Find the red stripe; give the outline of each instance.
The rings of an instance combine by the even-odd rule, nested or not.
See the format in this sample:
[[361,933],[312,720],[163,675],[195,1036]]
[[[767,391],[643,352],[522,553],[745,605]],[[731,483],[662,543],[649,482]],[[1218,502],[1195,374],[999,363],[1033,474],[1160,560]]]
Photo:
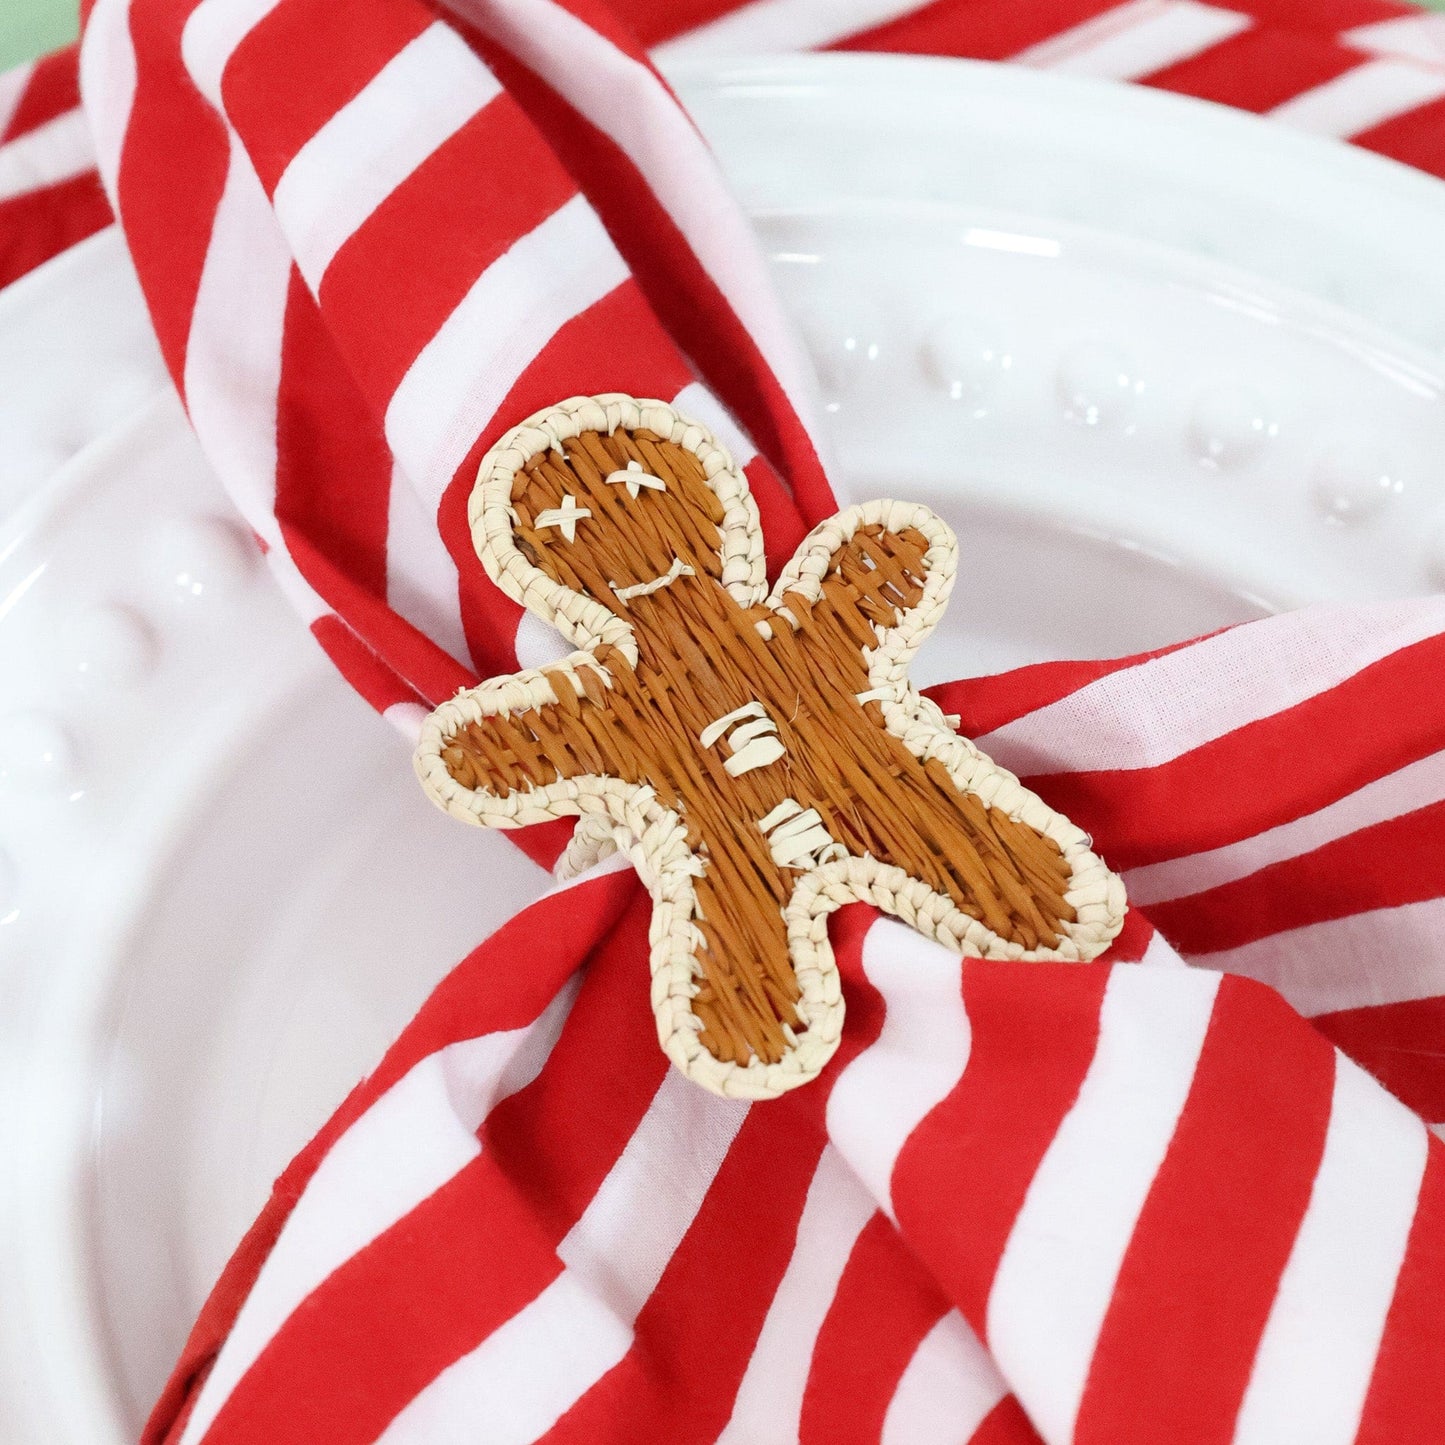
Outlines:
[[1436,176],[1445,176],[1445,98],[1406,112],[1352,137],[1353,144],[1385,155]]
[[[747,1117],[697,1216],[636,1321],[634,1342],[622,1362],[586,1393],[544,1438],[551,1445],[593,1445],[599,1441],[650,1441],[713,1440],[725,1425],[777,1286],[788,1265],[804,1200],[825,1141],[819,1108],[804,1089],[773,1105],[755,1107]],[[663,1361],[686,1361],[684,1370],[667,1369]]]
[[1362,25],[1420,14],[1415,6],[1392,0],[1230,0],[1228,8],[1251,15],[1266,25],[1285,30],[1333,34]]
[[500,95],[440,147],[397,187],[337,253],[324,278],[319,297],[326,320],[378,415],[383,415],[401,378],[486,269],[521,237],[531,232],[577,193],[576,184],[558,164],[514,100]]
[[833,1302],[817,1337],[802,1413],[799,1445],[872,1445],[880,1439],[885,1416],[901,1376],[920,1343],[950,1306],[884,1215],[876,1213],[862,1231],[850,1255]]
[[503,50],[476,36],[477,46],[571,173],[583,181],[584,190],[659,317],[702,376],[791,485],[802,515],[812,524],[832,514],[837,505],[812,444],[754,341],[630,158],[559,95]]
[[272,193],[286,167],[301,148],[398,53],[436,20],[430,10],[412,0],[390,0],[386,5],[371,4],[359,16],[354,0],[283,0],[239,43],[223,76],[223,97],[228,117],[242,140],[268,194]]
[[[646,973],[645,937],[628,932],[645,896],[634,872],[620,870],[602,873],[561,892],[548,894],[510,919],[442,979],[375,1071],[361,1084],[356,1103],[344,1111],[343,1127],[422,1060],[446,1045],[486,1033],[523,1027],[538,1017],[572,973],[595,959],[594,970],[626,973],[640,965]],[[572,1037],[595,1012],[600,1026],[635,1027],[639,1009],[632,993],[583,989],[553,1058],[562,1062],[578,1051]],[[490,1123],[493,1145],[509,1109],[520,1106],[508,1101]],[[641,1008],[650,1026],[653,1020],[644,998]]]
[[1260,114],[1359,65],[1364,56],[1325,33],[1296,32],[1257,26],[1224,40],[1195,55],[1142,78],[1142,84],[1194,96]]
[[1202,637],[1147,652],[1114,659],[1046,662],[1027,666],[994,675],[948,682],[925,689],[925,694],[939,704],[945,713],[961,715],[960,731],[969,736],[980,736],[1057,701],[1102,678],[1193,645]]
[[1028,781],[1053,806],[1090,832],[1113,867],[1129,868],[1223,846],[1311,813],[1373,781],[1445,747],[1445,636],[1437,636],[1399,650],[1306,702],[1242,727],[1158,767],[1121,771],[1057,774]]
[[422,699],[355,634],[339,616],[326,614],[311,623],[311,632],[337,670],[352,688],[379,713],[402,702],[422,703]]
[[336,618],[345,636],[339,638],[329,631],[316,632],[320,619],[311,629],[341,671],[372,707],[381,712],[400,702],[418,702],[430,708],[477,681],[472,673],[391,609],[384,600],[355,589],[322,552],[317,551],[306,536],[289,536],[293,559],[323,597],[344,599],[345,623]]
[[339,615],[388,677],[362,668],[363,695],[378,707],[418,696],[433,705],[476,681],[473,674],[388,606],[386,556],[393,458],[375,416],[369,411],[334,348],[313,301],[297,273],[293,272],[287,303],[279,401],[275,512],[292,560],[318,595]]
[[759,453],[744,468],[750,491],[757,505],[764,538],[765,560],[769,576],[776,577],[792,556],[808,529],[792,497],[769,460]]
[[1157,932],[1151,920],[1137,908],[1130,908],[1126,913],[1122,929],[1100,961],[1112,963],[1140,962]]
[[1149,910],[1154,924],[1183,953],[1193,956],[1235,947],[1307,925],[1378,909],[1396,907],[1445,895],[1445,806],[1445,802],[1359,831],[1302,856],[1277,863],[1247,877],[1192,896],[1155,905]]
[[1021,5],[1015,0],[940,0],[879,26],[869,28],[829,48],[958,56],[1001,61],[1116,7],[1120,0],[1052,0],[1046,5]]
[[1433,997],[1379,1006],[1339,1011],[1310,1019],[1313,1026],[1427,1122],[1445,1122],[1445,998]]
[[276,514],[289,541],[297,535],[307,537],[313,550],[327,557],[352,590],[360,589],[384,600],[386,585],[386,542],[392,457],[374,415],[370,413],[337,355],[313,301],[298,273],[293,270],[287,297],[282,346],[277,429]]
[[1432,1137],[1414,1219],[1356,1439],[1357,1445],[1388,1445],[1445,1440],[1445,1250],[1445,1146]]
[[11,141],[80,105],[78,62],[78,45],[72,44],[40,58],[35,64],[20,100],[6,127],[0,134],[0,143]]
[[223,126],[214,111],[194,89],[181,58],[181,30],[200,0],[152,0],[129,10],[136,59],[136,92],[122,152],[118,183],[119,207],[127,240],[150,310],[162,352],[178,387],[182,385],[188,333],[215,213],[223,190],[228,162],[228,143]]
[[539,1236],[528,1207],[484,1154],[366,1248],[346,1261],[288,1318],[240,1381],[204,1437],[208,1445],[315,1445],[370,1445],[414,1396],[537,1296],[562,1270],[553,1241]]
[[[538,1016],[579,961],[614,936],[625,908],[640,896],[634,875],[619,872],[604,875],[524,910],[458,965],[435,990],[375,1072],[356,1087],[318,1135],[298,1154],[278,1181],[267,1206],[227,1266],[200,1315],[145,1431],[145,1445],[152,1445],[179,1431],[214,1359],[287,1217],[323,1158],[343,1132],[419,1061],[450,1043],[487,1032],[523,1027]],[[514,967],[518,957],[528,959],[528,969]]]
[[[804,1201],[825,1142],[824,1116],[829,1090],[844,1066],[876,1038],[882,1023],[881,1001],[870,985],[848,985],[849,1028],[829,1069],[815,1085],[751,1110],[690,1229],[635,1323],[635,1339],[624,1360],[587,1393],[545,1438],[552,1445],[588,1445],[599,1440],[635,1441],[712,1440],[726,1424],[768,1310],[790,1260]],[[833,925],[840,969],[850,981],[859,978],[862,942],[877,915],[855,908]],[[725,1301],[727,1328],[720,1330],[710,1301]],[[663,1360],[687,1360],[686,1372],[658,1368]]]
[[1016,1396],[1008,1395],[991,1410],[971,1437],[967,1445],[1043,1445]]
[[694,377],[632,281],[628,280],[561,329],[542,354],[527,367],[457,471],[442,500],[437,522],[440,532],[460,571],[462,620],[477,669],[483,677],[516,669],[514,642],[519,608],[487,579],[475,554],[465,512],[482,455],[507,427],[568,395],[621,391],[641,396],[673,396]]
[[[552,1057],[533,1085],[499,1105],[484,1132],[486,1152],[391,1229],[336,1270],[289,1319],[238,1385],[206,1437],[210,1445],[266,1440],[269,1445],[299,1445],[324,1439],[328,1445],[357,1445],[374,1440],[417,1393],[539,1294],[563,1270],[555,1248],[582,1213],[629,1140],[669,1065],[657,1047],[644,986],[649,900],[637,896],[625,919],[601,945]],[[605,1112],[590,1107],[604,1089],[609,1103]]]
[[0,289],[112,223],[114,218],[96,172],[91,172],[0,202]]
[[1308,1204],[1329,1121],[1334,1075],[1334,1050],[1269,989],[1227,976],[1221,985],[1190,1090],[1170,1145],[1138,1218],[1097,1343],[1073,1435],[1079,1445],[1188,1439],[1192,1445],[1228,1444],[1280,1278]]
[[892,1199],[905,1237],[977,1331],[985,1331],[987,1299],[1003,1249],[1037,1167],[1076,1098],[1097,1044],[1099,1013],[1110,970],[1107,966],[1039,963],[1022,970],[1017,966],[968,958],[963,967],[963,998],[972,1033],[970,1057],[958,1086],[922,1121],[901,1150],[892,1176]]

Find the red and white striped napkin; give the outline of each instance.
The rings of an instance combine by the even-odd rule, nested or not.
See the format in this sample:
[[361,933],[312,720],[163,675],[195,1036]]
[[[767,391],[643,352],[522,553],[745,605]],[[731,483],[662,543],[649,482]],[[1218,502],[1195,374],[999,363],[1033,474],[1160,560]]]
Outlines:
[[[1426,1124],[1445,1120],[1445,599],[1276,617],[1143,659],[1048,666],[936,690],[987,750],[1092,832],[1139,906],[1105,963],[1023,967],[960,959],[858,906],[834,924],[850,1019],[838,1057],[818,1085],[752,1108],[705,1094],[665,1068],[645,998],[647,902],[629,872],[607,867],[530,908],[461,963],[286,1175],[209,1301],[146,1433],[152,1442],[718,1441],[1401,1442],[1445,1436],[1445,1154]],[[665,397],[717,424],[747,466],[775,561],[834,506],[810,439],[806,371],[737,211],[643,49],[845,44],[991,55],[1173,85],[1444,162],[1439,25],[1394,5],[1261,3],[1229,9],[1180,0],[1046,4],[631,0],[625,20],[589,0],[455,0],[444,17],[420,0],[93,0],[79,63],[94,151],[192,424],[298,610],[349,680],[404,730],[461,683],[513,667],[539,645],[472,558],[464,507],[479,454],[509,424],[566,394],[614,390]],[[544,859],[561,843],[550,828],[520,839]]]

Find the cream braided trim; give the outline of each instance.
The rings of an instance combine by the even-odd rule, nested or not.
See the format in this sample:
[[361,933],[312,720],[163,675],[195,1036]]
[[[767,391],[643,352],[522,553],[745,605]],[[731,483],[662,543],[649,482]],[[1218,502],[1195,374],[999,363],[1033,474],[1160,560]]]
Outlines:
[[539,412],[506,433],[484,456],[469,502],[468,515],[474,547],[489,577],[511,598],[557,628],[580,649],[606,643],[618,647],[634,665],[638,654],[631,624],[601,603],[563,586],[529,561],[517,546],[512,533],[518,520],[512,501],[515,479],[528,460],[586,432],[646,429],[693,453],[702,465],[707,482],[723,505],[724,519],[718,533],[723,585],[743,607],[754,606],[767,592],[761,521],[746,479],[726,449],[706,427],[680,414],[664,401],[606,393],[595,397],[574,397]]
[[587,777],[553,783],[526,791],[503,795],[463,786],[451,774],[441,756],[453,737],[471,723],[479,723],[489,716],[521,713],[559,703],[552,677],[561,676],[569,682],[575,696],[586,693],[579,674],[586,669],[610,689],[612,675],[589,651],[578,651],[544,669],[533,669],[497,679],[463,691],[435,708],[425,721],[413,757],[414,770],[427,795],[454,818],[480,826],[514,828],[596,810],[582,801],[600,789],[627,787],[617,779]]

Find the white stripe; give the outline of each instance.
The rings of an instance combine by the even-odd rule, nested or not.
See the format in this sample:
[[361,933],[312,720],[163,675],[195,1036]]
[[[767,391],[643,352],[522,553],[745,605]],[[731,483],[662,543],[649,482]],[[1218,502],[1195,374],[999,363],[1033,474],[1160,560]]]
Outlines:
[[180,1445],[192,1445],[206,1432],[233,1389],[294,1310],[340,1266],[438,1190],[482,1152],[476,1130],[498,1102],[526,1086],[540,1072],[562,1028],[578,989],[578,974],[531,1026],[453,1044],[421,1060],[351,1125],[326,1154],[291,1213],[242,1308],[198,1400]]
[[429,710],[420,704],[408,700],[391,705],[383,710],[382,716],[413,746],[419,741],[422,729],[429,714]]
[[671,404],[684,416],[696,420],[711,430],[715,438],[728,452],[739,469],[745,469],[757,455],[756,447],[708,388],[700,382],[691,382],[677,393]]
[[831,1145],[825,1147],[813,1177],[799,1222],[792,1254],[755,1344],[728,1422],[716,1445],[796,1445],[814,1347],[859,1234],[875,1212],[875,1202]]
[[1185,60],[1251,27],[1250,16],[1194,0],[1133,0],[1013,55],[1014,62],[1069,74],[1130,81]]
[[754,0],[656,47],[652,54],[660,61],[802,51],[820,49],[923,8],[923,0]]
[[1369,61],[1287,101],[1267,113],[1271,118],[1316,134],[1346,138],[1445,96],[1445,69],[1426,67],[1407,60],[1382,59]]
[[1374,55],[1414,59],[1428,64],[1445,65],[1445,16],[1419,14],[1362,25],[1342,33],[1339,38],[1345,44]]
[[388,605],[465,666],[470,658],[461,615],[457,568],[438,531],[435,509],[428,510],[417,496],[404,472],[394,467],[388,499],[388,523],[386,541],[386,584]]
[[519,616],[514,642],[515,655],[521,669],[541,668],[563,660],[575,651],[575,645],[566,639],[556,627],[543,621],[534,612],[526,611]]
[[887,1410],[881,1433],[881,1445],[965,1445],[988,1415],[1009,1391],[991,1358],[956,1309],[945,1314],[921,1342],[906,1366]]
[[82,100],[91,128],[101,177],[114,205],[122,149],[134,101],[136,82],[136,60],[129,22],[130,0],[96,0],[82,34],[79,71]]
[[224,111],[222,100],[222,80],[225,68],[234,52],[250,32],[279,4],[281,0],[203,0],[187,20],[182,33],[182,55],[188,71],[199,90],[218,111]]
[[1183,967],[1186,963],[1162,935],[1156,932],[1151,938],[1139,962],[1143,965],[1158,966]]
[[282,333],[292,265],[261,184],[233,133],[226,182],[217,208],[191,319],[183,379],[188,416],[210,463],[251,528],[267,544],[266,564],[292,607],[308,626],[330,610],[301,574],[285,545],[274,510],[277,457],[277,398],[280,381]]
[[641,1123],[581,1218],[556,1250],[566,1269],[527,1306],[429,1384],[391,1423],[378,1445],[476,1445],[481,1421],[487,1445],[530,1445],[626,1354],[633,1340],[633,1324],[690,1227],[746,1115],[747,1104],[712,1096],[670,1068]]
[[74,108],[46,122],[0,148],[0,202],[30,193],[93,170],[98,166],[95,146],[86,117],[81,109]]
[[555,881],[543,897],[549,897],[572,890],[611,873],[630,871],[633,865],[627,855],[619,850],[608,853],[595,863],[580,873]]
[[34,61],[14,66],[0,73],[0,134],[4,133],[14,118],[34,74],[35,66]]
[[1152,660],[1107,675],[976,740],[979,746],[1004,767],[1021,774],[1156,767],[1221,736],[1326,692],[1381,658],[1445,630],[1445,598],[1420,598],[1339,609],[1313,608],[1248,623]]
[[971,1032],[962,999],[960,958],[901,923],[882,918],[869,929],[862,951],[865,975],[883,996],[886,1010],[880,1035],[840,1073],[827,1104],[827,1127],[831,1139],[881,1207],[892,1217],[891,1177],[900,1149],[924,1117],[955,1088],[965,1069],[971,1047]]
[[184,391],[189,417],[210,461],[253,529],[273,548],[283,546],[274,510],[277,451],[276,426],[282,336],[292,261],[276,228],[270,206],[254,170],[233,137],[225,185],[215,216],[191,321],[184,372]]
[[1347,1445],[1354,1440],[1412,1224],[1427,1156],[1427,1132],[1419,1120],[1348,1059],[1337,1053],[1332,1110],[1322,1159],[1309,1202],[1275,1298],[1236,1425],[1235,1445]]
[[1445,755],[1444,751],[1429,756],[1362,787],[1318,811],[1228,846],[1129,871],[1126,878],[1130,900],[1141,906],[1196,894],[1247,877],[1265,867],[1304,855],[1358,831],[1445,801]]
[[628,277],[627,268],[585,199],[577,195],[516,243],[484,272],[406,372],[387,409],[385,431],[397,459],[408,474],[424,504],[435,508],[452,476],[528,364],[545,348],[562,326],[616,288]]
[[768,266],[754,231],[721,173],[713,153],[666,86],[649,66],[633,59],[553,0],[448,0],[454,9],[472,18],[562,96],[627,155],[754,342],[804,426],[816,437],[815,382],[811,365],[794,326],[774,292]]
[[1389,909],[1371,911],[1308,925],[1230,949],[1189,955],[1190,961],[1215,969],[1256,979],[1276,989],[1300,1013],[1310,1017],[1346,1009],[1384,1005],[1445,995],[1445,899],[1436,898]]
[[403,181],[502,91],[498,82],[451,27],[438,21],[405,46],[355,97],[337,111],[291,160],[275,189],[274,206],[299,268],[314,293],[319,290],[326,268],[344,244]]
[[1008,1239],[987,1304],[987,1342],[1041,1435],[1050,1442],[1070,1439],[1098,1335],[1142,1206],[1170,1143],[1190,1088],[1220,982],[1217,973],[1120,967],[1112,971],[1102,1005],[1097,1049],[1077,1098],[1039,1166]]

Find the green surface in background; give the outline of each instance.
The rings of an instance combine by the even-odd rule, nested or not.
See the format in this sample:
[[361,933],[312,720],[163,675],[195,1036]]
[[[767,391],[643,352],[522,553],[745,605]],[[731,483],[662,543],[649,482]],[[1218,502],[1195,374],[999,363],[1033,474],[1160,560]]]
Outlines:
[[0,0],[0,69],[8,68],[65,44],[75,38],[78,27],[78,0]]
[[[77,29],[78,0],[0,0],[0,69],[14,65],[62,45],[75,37]],[[1416,0],[1426,8],[1445,11],[1445,0]]]

